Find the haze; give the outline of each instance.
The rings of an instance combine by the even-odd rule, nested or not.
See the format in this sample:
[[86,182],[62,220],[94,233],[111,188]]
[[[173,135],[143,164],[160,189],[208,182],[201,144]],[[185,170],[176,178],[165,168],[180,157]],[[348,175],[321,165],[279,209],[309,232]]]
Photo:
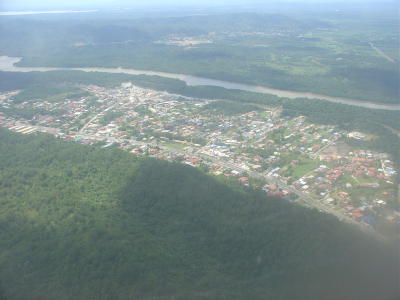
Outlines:
[[[55,1],[47,0],[43,1],[31,0],[6,0],[0,2],[0,11],[4,11],[28,9],[49,9],[72,8],[91,8],[114,7],[134,7],[157,6],[171,7],[172,6],[235,6],[239,5],[244,7],[248,6],[259,5],[264,6],[268,5],[287,4],[298,4],[300,3],[304,5],[323,4],[339,3],[343,4],[348,3],[348,1],[340,0],[277,0],[268,1],[252,0],[243,2],[238,0],[229,1],[223,0],[218,0],[214,1],[208,0],[204,1],[188,0],[157,0],[143,1],[137,0],[133,1],[123,0],[116,1],[104,0],[85,0],[81,1],[77,0],[67,1]],[[368,6],[368,3],[398,3],[398,1],[391,0],[387,1],[369,0],[370,1],[354,0],[351,4],[358,3]]]

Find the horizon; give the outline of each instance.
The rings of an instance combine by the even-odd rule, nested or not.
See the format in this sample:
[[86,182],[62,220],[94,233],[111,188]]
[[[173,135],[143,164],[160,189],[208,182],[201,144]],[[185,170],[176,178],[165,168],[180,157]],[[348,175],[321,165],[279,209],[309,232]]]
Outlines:
[[265,7],[269,6],[292,5],[297,5],[301,4],[306,6],[311,5],[332,5],[336,4],[343,5],[348,5],[359,4],[365,6],[376,4],[399,4],[399,0],[385,0],[387,1],[371,0],[366,1],[360,0],[354,0],[350,2],[343,0],[273,0],[268,2],[257,0],[252,0],[245,2],[237,0],[230,1],[224,0],[214,0],[216,1],[207,0],[200,3],[195,0],[186,0],[182,1],[176,0],[152,0],[144,2],[142,1],[135,1],[119,0],[115,1],[105,0],[89,0],[81,1],[77,0],[65,1],[53,1],[47,0],[43,1],[33,0],[6,0],[1,2],[0,7],[0,11],[6,12],[9,11],[19,11],[23,10],[32,11],[44,10],[81,9],[127,8],[142,8],[158,6],[163,8],[168,7],[178,8],[181,7],[241,7],[260,6]]

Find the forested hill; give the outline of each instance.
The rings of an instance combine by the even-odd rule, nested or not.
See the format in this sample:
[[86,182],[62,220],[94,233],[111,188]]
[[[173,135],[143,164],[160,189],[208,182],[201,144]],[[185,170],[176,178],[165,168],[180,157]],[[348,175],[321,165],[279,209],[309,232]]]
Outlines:
[[[135,17],[136,10],[83,14],[6,16],[0,19],[0,55],[23,57],[17,66],[34,67],[95,67],[140,69],[192,75],[227,81],[272,87],[278,89],[365,100],[369,102],[399,104],[398,83],[400,79],[398,20],[397,10],[387,3],[380,5],[378,9],[347,1],[343,8],[313,5],[314,13],[301,6],[294,10],[285,8],[283,14],[274,14],[269,11],[228,13],[194,12],[187,16],[173,17],[163,9],[157,10],[161,17],[148,17],[156,11],[147,12],[140,17]],[[352,13],[347,15],[351,6]]]
[[332,217],[281,200],[268,198],[260,192],[242,189],[210,177],[191,167],[149,159],[143,159],[115,149],[104,149],[59,141],[47,136],[22,136],[0,129],[0,298],[9,299],[97,299],[297,299],[352,299],[396,300],[397,268],[393,255],[382,245],[345,224],[341,224]]

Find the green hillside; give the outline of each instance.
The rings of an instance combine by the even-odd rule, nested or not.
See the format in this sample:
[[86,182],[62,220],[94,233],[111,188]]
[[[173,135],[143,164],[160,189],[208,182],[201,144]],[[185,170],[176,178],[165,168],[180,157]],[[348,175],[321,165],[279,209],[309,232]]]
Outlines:
[[[23,57],[18,66],[37,67],[119,67],[187,74],[228,81],[267,86],[273,88],[351,98],[381,103],[399,104],[399,44],[397,7],[388,3],[375,7],[360,7],[359,3],[346,3],[345,7],[318,7],[312,15],[303,7],[296,8],[294,15],[285,9],[284,14],[272,14],[268,11],[255,13],[215,13],[177,17],[168,17],[169,13],[163,12],[161,17],[149,17],[147,13],[139,18],[127,12],[75,15],[56,18],[49,16],[9,16],[0,20],[0,55]],[[353,12],[345,16],[334,11],[348,11],[351,5]]]
[[327,215],[280,200],[269,198],[259,191],[247,190],[205,175],[192,167],[136,157],[116,149],[104,149],[59,141],[47,136],[23,136],[0,129],[0,299],[75,299],[230,299],[308,299],[352,299],[396,299],[398,276],[393,253],[384,245]]

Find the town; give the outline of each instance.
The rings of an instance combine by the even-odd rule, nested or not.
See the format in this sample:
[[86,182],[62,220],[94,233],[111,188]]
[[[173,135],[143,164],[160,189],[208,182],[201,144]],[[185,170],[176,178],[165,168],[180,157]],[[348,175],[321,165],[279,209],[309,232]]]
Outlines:
[[351,146],[348,141],[374,138],[361,132],[346,132],[333,126],[312,124],[303,115],[292,119],[283,115],[281,108],[257,105],[247,112],[227,113],[221,108],[231,105],[228,101],[193,98],[142,88],[127,82],[116,88],[89,86],[81,87],[89,96],[48,100],[37,99],[14,104],[12,98],[18,91],[0,94],[0,126],[25,134],[41,132],[53,135],[64,140],[104,147],[118,147],[136,155],[145,155],[198,167],[213,175],[230,177],[245,185],[259,188],[265,191],[268,195],[302,203],[337,216],[341,220],[356,224],[369,231],[381,224],[400,224],[400,214],[395,208],[398,195],[395,182],[397,174],[392,158],[387,154]]

